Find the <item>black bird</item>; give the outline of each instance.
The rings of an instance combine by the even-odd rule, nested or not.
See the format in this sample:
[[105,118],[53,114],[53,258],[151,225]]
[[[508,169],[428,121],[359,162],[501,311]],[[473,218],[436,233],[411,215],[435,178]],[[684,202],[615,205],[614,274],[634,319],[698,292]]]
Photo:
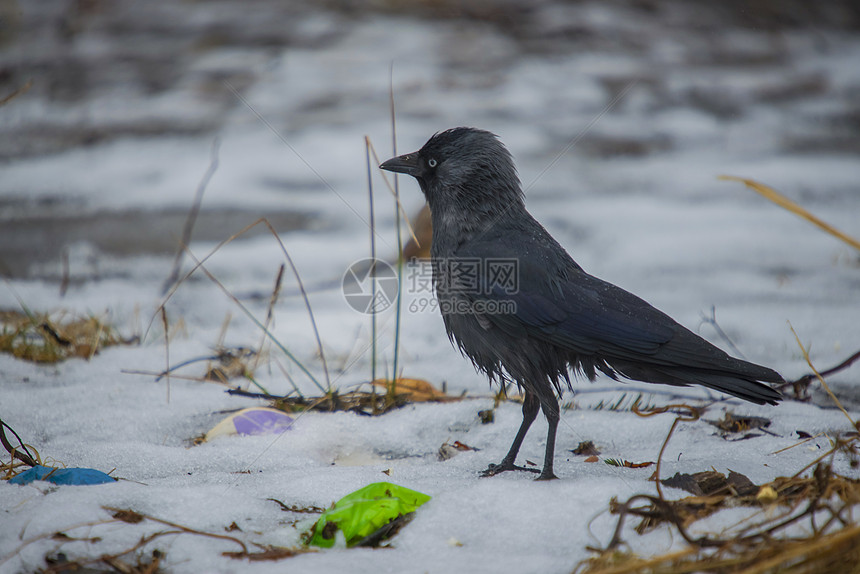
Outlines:
[[781,383],[783,378],[771,369],[731,357],[635,295],[586,273],[526,210],[523,193],[511,155],[493,133],[462,126],[435,134],[419,151],[390,159],[379,167],[415,177],[430,206],[433,230],[431,254],[436,292],[449,339],[492,381],[514,381],[524,393],[523,421],[507,455],[498,465],[492,464],[482,475],[489,476],[508,470],[533,470],[515,466],[515,459],[527,431],[541,408],[548,421],[545,461],[538,479],[553,479],[553,459],[562,381],[571,389],[569,369],[594,381],[598,371],[616,380],[620,378],[680,386],[698,384],[759,404],[777,404],[782,395],[762,382]]

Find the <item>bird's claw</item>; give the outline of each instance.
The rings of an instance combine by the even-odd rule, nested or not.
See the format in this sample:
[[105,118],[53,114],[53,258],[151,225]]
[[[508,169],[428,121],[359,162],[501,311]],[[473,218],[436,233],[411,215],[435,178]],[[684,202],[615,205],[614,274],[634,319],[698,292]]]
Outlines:
[[[506,471],[516,470],[519,471],[523,471],[535,473],[540,473],[540,469],[518,466],[511,462],[504,461],[499,464],[490,464],[485,470],[480,473],[480,477],[491,477]],[[547,478],[555,478],[553,475]],[[546,479],[541,476],[539,479]]]

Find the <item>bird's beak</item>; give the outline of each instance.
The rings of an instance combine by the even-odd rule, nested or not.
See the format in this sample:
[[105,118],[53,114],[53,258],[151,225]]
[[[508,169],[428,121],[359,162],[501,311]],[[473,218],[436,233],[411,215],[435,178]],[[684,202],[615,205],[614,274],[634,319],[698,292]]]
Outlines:
[[411,153],[392,158],[382,163],[379,167],[384,170],[410,175],[417,178],[421,172],[418,160],[418,152]]

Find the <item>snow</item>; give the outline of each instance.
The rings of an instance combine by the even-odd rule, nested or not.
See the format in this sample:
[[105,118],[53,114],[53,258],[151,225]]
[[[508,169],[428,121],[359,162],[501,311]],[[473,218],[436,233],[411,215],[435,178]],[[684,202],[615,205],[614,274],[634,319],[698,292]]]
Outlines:
[[[418,148],[433,132],[456,125],[473,125],[497,132],[517,159],[530,210],[586,270],[636,293],[717,344],[726,345],[700,318],[714,306],[718,322],[750,360],[773,367],[790,380],[809,371],[787,323],[796,329],[818,369],[832,366],[860,347],[857,325],[858,257],[850,248],[735,183],[716,180],[721,173],[749,177],[773,186],[850,235],[860,236],[857,148],[831,149],[828,137],[856,136],[859,37],[845,33],[736,31],[721,44],[727,59],[710,65],[704,40],[669,21],[666,35],[657,16],[617,23],[629,10],[588,3],[545,12],[563,47],[548,54],[526,49],[494,26],[377,15],[353,20],[320,11],[308,15],[301,46],[224,48],[189,56],[188,78],[155,98],[101,93],[97,102],[56,104],[25,96],[0,109],[16,127],[48,109],[57,124],[72,125],[84,116],[103,126],[161,121],[218,122],[203,133],[126,135],[0,163],[0,223],[36,213],[52,217],[187,209],[209,161],[213,138],[220,137],[219,166],[206,191],[203,208],[271,213],[310,211],[322,224],[280,235],[307,286],[335,389],[350,391],[370,378],[370,318],[349,308],[338,287],[350,263],[369,256],[364,136],[369,134],[382,160],[390,156],[388,81],[392,59],[400,153]],[[370,482],[390,481],[433,496],[385,550],[333,549],[273,562],[244,562],[221,555],[240,548],[231,541],[185,534],[161,538],[146,547],[162,549],[168,572],[491,572],[566,572],[611,538],[616,519],[607,512],[610,499],[654,492],[650,469],[618,468],[571,454],[580,441],[593,440],[605,458],[654,461],[675,416],[638,417],[627,410],[596,410],[595,405],[643,392],[646,405],[671,403],[665,388],[603,380],[563,399],[577,406],[562,413],[555,462],[556,481],[536,482],[525,472],[480,479],[477,472],[503,457],[521,421],[519,405],[503,401],[492,424],[481,424],[477,412],[493,407],[493,390],[449,344],[437,313],[406,311],[422,293],[404,293],[399,364],[405,376],[425,379],[466,399],[445,404],[412,404],[380,417],[314,412],[299,414],[293,429],[277,437],[225,437],[194,447],[192,442],[232,411],[264,402],[228,395],[223,386],[177,378],[154,380],[168,359],[157,305],[173,256],[145,249],[131,254],[104,253],[89,242],[68,245],[73,285],[60,297],[61,262],[49,257],[0,286],[0,307],[103,315],[125,335],[146,335],[139,346],[105,348],[90,361],[74,359],[55,365],[33,365],[0,354],[0,416],[50,463],[97,468],[122,479],[105,486],[58,487],[42,482],[20,487],[0,483],[0,573],[33,571],[59,551],[71,559],[120,552],[165,526],[151,522],[94,524],[111,516],[105,507],[129,509],[206,532],[235,536],[250,545],[296,546],[314,516],[284,512],[277,503],[323,507]],[[704,418],[719,419],[724,410],[771,418],[770,434],[736,443],[722,439],[704,420],[679,424],[662,459],[661,477],[707,470],[742,472],[757,484],[793,474],[830,447],[827,435],[778,453],[798,441],[795,431],[835,434],[849,429],[843,414],[820,403],[761,407],[730,399],[711,408]],[[224,344],[257,348],[263,335],[230,298],[198,272],[165,305],[172,325],[182,322],[169,344],[169,364],[211,354],[229,314]],[[206,264],[233,294],[263,293],[242,303],[261,321],[283,254],[270,234],[224,245]],[[270,332],[324,382],[311,325],[288,268]],[[270,346],[254,376],[270,393],[283,394],[294,390],[282,367],[305,394],[317,389],[276,347]],[[602,34],[641,37],[648,49],[621,49],[605,38],[584,50],[567,50],[561,38],[577,18]],[[390,260],[396,253],[393,204],[380,176],[375,175],[378,255]],[[200,95],[197,75],[247,72],[254,80],[235,84],[247,105],[227,91],[225,109]],[[628,526],[623,537],[636,552],[655,554],[680,547],[664,530],[640,537]],[[379,373],[393,366],[394,312],[379,315]],[[541,417],[525,440],[519,460],[542,461],[546,424]],[[399,190],[407,213],[416,213],[423,201],[414,182],[402,177]],[[478,449],[441,462],[436,453],[444,442],[460,441]],[[718,531],[752,512],[739,509],[709,518],[708,527]],[[25,541],[60,531],[102,541]],[[858,384],[857,366],[832,378],[844,387]],[[193,254],[203,258],[219,241],[192,241]],[[203,363],[193,363],[175,374],[200,377]],[[607,110],[614,95],[635,79],[629,95]],[[83,51],[102,58],[111,53],[96,41]],[[708,396],[701,389],[682,389],[685,402]],[[600,152],[607,140],[636,153]],[[796,78],[817,77],[821,87],[797,87]],[[855,476],[857,472],[837,457],[835,471]],[[574,139],[578,144],[547,168]],[[242,531],[224,532],[234,521]]]

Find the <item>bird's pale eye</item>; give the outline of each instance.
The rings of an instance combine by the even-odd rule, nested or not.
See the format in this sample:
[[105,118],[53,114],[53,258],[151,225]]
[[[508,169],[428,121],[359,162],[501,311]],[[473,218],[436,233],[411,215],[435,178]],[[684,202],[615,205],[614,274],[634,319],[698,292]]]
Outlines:
[[427,163],[429,167],[434,168],[437,166],[437,160],[433,158],[430,158]]

